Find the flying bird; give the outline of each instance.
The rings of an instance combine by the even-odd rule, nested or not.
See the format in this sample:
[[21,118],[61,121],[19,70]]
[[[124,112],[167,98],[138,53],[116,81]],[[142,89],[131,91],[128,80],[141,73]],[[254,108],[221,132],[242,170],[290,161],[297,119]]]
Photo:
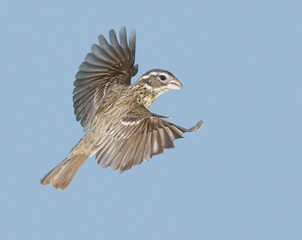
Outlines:
[[162,153],[165,148],[174,148],[173,141],[178,138],[182,138],[183,133],[200,130],[204,121],[199,121],[196,126],[189,129],[183,128],[165,120],[166,117],[153,113],[148,110],[152,104],[161,94],[174,89],[178,90],[182,88],[181,82],[171,73],[165,70],[153,69],[145,73],[135,82],[131,85],[131,78],[138,72],[138,66],[135,62],[136,32],[132,30],[130,34],[128,44],[127,39],[126,27],[121,27],[119,34],[119,42],[113,29],[109,31],[109,44],[102,34],[98,37],[99,43],[92,46],[84,61],[80,66],[74,83],[73,100],[74,112],[76,116],[76,120],[80,122],[85,132],[89,130],[72,149],[65,159],[42,178],[40,182],[44,185],[49,184],[56,189],[65,189],[69,184],[78,170],[86,159],[94,155],[98,164],[105,168],[109,167],[122,173],[122,172],[151,159],[153,155]]

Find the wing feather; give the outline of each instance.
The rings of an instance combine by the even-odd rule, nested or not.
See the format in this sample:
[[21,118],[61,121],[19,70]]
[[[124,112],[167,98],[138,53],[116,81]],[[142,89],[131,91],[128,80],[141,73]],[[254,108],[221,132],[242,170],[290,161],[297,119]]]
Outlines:
[[161,154],[165,148],[174,148],[174,144],[173,141],[178,138],[182,138],[183,133],[191,131],[199,130],[202,125],[201,121],[194,127],[190,129],[183,128],[167,121],[163,120],[159,115],[153,114],[144,108],[143,109],[138,107],[138,109],[130,111],[123,117],[105,133],[106,143],[99,145],[98,151],[96,155],[96,159],[100,166],[105,167],[110,167],[115,170],[119,170],[120,173],[131,168],[133,166],[138,165],[143,161],[147,161],[151,159],[153,155]]
[[141,138],[138,144],[137,149],[133,157],[133,164],[134,166],[138,165],[142,162],[144,154],[144,149],[146,145],[146,141],[148,136],[148,134],[141,133]]
[[91,48],[91,52],[87,54],[83,62],[80,66],[74,84],[75,87],[73,93],[74,110],[77,120],[80,121],[85,131],[93,125],[96,113],[101,106],[104,98],[111,88],[117,85],[129,85],[131,77],[137,73],[138,67],[136,64],[134,67],[135,57],[135,31],[131,31],[129,39],[129,43],[130,47],[128,46],[126,28],[122,27],[120,31],[120,42],[118,42],[114,29],[109,32],[110,45],[102,34],[98,37],[99,45],[93,44]]
[[169,131],[169,128],[165,127],[163,129],[163,133],[165,141],[165,148],[173,148],[175,147],[173,142],[174,140],[169,133],[170,129]]
[[123,171],[128,170],[134,165],[135,154],[138,152],[139,145],[141,140],[142,140],[142,134],[137,134],[136,137],[135,141],[133,142],[133,146],[131,152],[130,152],[127,160],[127,164],[126,164],[124,169],[123,170]]

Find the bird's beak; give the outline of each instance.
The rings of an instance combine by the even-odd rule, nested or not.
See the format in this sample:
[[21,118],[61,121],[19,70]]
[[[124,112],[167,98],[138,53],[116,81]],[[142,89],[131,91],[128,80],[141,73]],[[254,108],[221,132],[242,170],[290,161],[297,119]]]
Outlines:
[[180,90],[183,86],[180,81],[176,78],[174,78],[168,82],[167,88],[173,90]]

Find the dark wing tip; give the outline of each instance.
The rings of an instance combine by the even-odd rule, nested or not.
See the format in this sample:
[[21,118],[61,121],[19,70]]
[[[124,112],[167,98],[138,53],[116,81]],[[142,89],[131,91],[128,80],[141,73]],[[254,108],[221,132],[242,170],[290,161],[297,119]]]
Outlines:
[[127,36],[126,27],[125,26],[121,27],[121,28],[119,32],[120,41],[120,45],[124,46],[122,47],[127,47]]
[[134,57],[135,54],[136,36],[136,30],[134,29],[132,29],[129,36],[129,46]]
[[98,37],[99,43],[101,46],[104,41],[107,42],[105,38],[101,33]]
[[124,26],[123,25],[120,29],[120,34],[122,32],[126,33],[126,27]]
[[112,29],[109,31],[109,36],[110,44],[114,46],[118,46],[119,45],[116,35],[115,31]]

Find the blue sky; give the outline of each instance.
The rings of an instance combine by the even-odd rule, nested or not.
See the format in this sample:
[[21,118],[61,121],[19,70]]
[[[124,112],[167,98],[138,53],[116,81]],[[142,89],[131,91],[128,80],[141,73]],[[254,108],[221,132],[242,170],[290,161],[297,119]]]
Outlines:
[[[1,52],[0,60],[2,91],[0,96],[2,112],[1,125],[1,158],[0,239],[145,239],[200,239],[221,240],[302,239],[302,162],[302,126],[302,82],[302,1],[235,1],[151,1],[30,1],[1,1],[0,6]],[[135,28],[137,32],[136,62],[140,69],[134,80],[151,68],[162,68],[168,70],[178,77],[185,87],[180,91],[172,91],[161,96],[150,109],[155,113],[174,117],[173,122],[186,127],[192,127],[200,118],[206,122],[201,132],[186,134],[184,139],[177,140],[175,149],[166,151],[149,161],[122,174],[98,167],[93,157],[87,160],[66,190],[58,191],[39,183],[40,178],[55,165],[60,162],[83,134],[82,128],[73,115],[72,94],[74,77],[80,64],[99,34],[107,35],[111,28],[116,30],[125,25],[128,30]]]

